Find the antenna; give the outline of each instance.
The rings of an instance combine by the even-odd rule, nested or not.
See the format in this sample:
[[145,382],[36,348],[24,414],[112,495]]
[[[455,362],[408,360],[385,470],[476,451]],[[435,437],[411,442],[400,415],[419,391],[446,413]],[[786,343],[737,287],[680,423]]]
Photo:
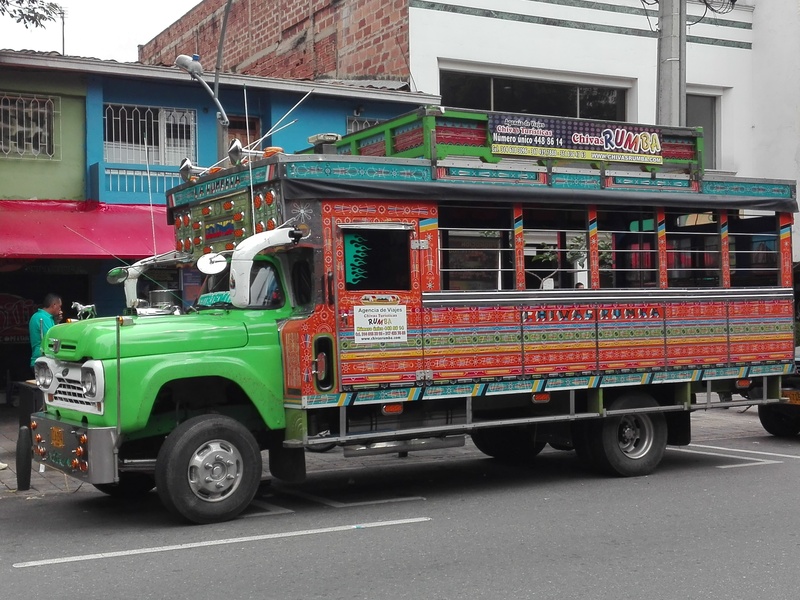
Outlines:
[[67,10],[62,6],[57,6],[57,12],[62,22],[62,56],[65,56],[65,17],[68,16]]

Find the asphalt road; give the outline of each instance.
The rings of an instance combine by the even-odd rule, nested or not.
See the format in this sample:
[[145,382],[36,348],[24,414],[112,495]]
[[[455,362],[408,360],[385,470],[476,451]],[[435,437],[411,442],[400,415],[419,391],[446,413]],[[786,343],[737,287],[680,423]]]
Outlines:
[[547,449],[532,465],[511,467],[484,457],[473,448],[362,459],[353,464],[334,453],[310,458],[314,471],[304,486],[265,485],[248,513],[231,523],[202,526],[178,525],[161,507],[154,493],[140,503],[119,503],[98,493],[58,494],[0,502],[0,598],[160,599],[164,598],[287,599],[509,599],[513,598],[794,599],[800,594],[800,488],[800,438],[784,441],[765,434],[752,410],[744,412],[714,410],[695,416],[693,446],[668,450],[660,468],[651,476],[633,479],[608,478],[584,471],[574,454]]

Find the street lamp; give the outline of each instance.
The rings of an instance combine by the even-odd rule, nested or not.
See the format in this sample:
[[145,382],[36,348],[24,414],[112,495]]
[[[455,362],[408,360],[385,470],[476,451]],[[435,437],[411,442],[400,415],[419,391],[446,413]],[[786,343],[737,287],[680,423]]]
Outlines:
[[211,97],[215,104],[218,110],[217,117],[221,126],[225,127],[229,125],[229,120],[216,94],[201,76],[203,72],[202,66],[199,60],[199,56],[196,54],[191,57],[187,55],[179,55],[175,60],[175,65],[189,74],[192,78],[200,83],[204,87]]

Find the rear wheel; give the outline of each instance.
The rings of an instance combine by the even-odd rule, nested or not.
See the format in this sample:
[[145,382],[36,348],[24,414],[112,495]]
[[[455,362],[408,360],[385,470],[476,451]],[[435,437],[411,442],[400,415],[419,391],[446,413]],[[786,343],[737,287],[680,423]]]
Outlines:
[[[589,445],[593,460],[598,469],[609,474],[626,477],[648,475],[658,466],[666,449],[667,437],[666,421],[662,413],[634,413],[618,416],[607,417],[593,424],[589,431]],[[659,406],[651,397],[643,395],[631,395],[619,398],[609,407],[610,411],[655,407]]]
[[197,523],[220,522],[234,518],[246,508],[254,497],[260,482],[262,467],[260,449],[253,435],[242,424],[231,418],[219,415],[203,415],[191,419],[179,425],[167,438],[159,452],[156,467],[156,478],[157,490],[162,502],[168,510],[190,521]]
[[777,437],[793,437],[800,433],[800,414],[798,414],[796,409],[772,405],[758,405],[758,412],[759,419],[762,425],[767,432]]
[[536,428],[525,426],[513,427],[483,428],[474,430],[471,434],[475,446],[483,453],[494,458],[510,462],[522,462],[533,458],[540,453],[545,446],[547,442],[536,440]]

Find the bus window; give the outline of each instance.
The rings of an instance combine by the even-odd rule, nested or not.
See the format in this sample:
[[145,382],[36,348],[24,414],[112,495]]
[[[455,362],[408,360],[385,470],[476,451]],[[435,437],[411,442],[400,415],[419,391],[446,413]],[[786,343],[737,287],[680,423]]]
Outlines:
[[655,226],[655,214],[653,210],[639,210],[623,208],[604,208],[597,210],[597,223],[600,258],[599,270],[601,287],[608,288],[637,288],[656,287],[658,283],[658,259]]
[[565,289],[574,288],[578,283],[589,284],[589,267],[587,247],[587,216],[586,209],[581,207],[559,206],[555,207],[527,208],[523,210],[523,219],[525,246],[525,277],[527,289]]
[[410,230],[405,228],[374,228],[343,229],[345,288],[350,291],[371,290],[396,290],[407,291],[411,289],[410,250]]
[[721,286],[720,267],[720,241],[718,217],[713,211],[669,209],[665,211],[665,228],[667,255],[667,269],[668,287],[717,287]]
[[440,208],[439,215],[441,285],[443,290],[488,290],[513,289],[515,284],[513,237],[513,211],[509,208],[481,208],[449,206]]
[[737,213],[733,211],[728,212],[728,222],[730,255],[731,287],[780,286],[779,235],[779,224],[777,215],[763,215],[756,212],[742,210]]

